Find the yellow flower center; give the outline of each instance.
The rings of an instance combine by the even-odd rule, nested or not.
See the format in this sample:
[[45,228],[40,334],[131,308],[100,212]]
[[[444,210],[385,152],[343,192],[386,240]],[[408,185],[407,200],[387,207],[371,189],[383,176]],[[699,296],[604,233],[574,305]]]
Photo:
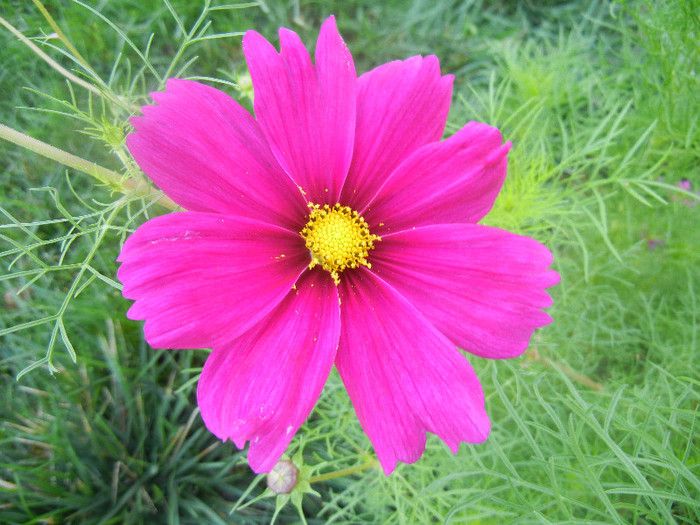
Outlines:
[[382,239],[378,236],[371,234],[365,220],[349,207],[336,204],[331,207],[328,205],[308,204],[311,209],[308,222],[300,233],[306,242],[306,247],[311,251],[312,259],[309,268],[320,265],[330,273],[336,285],[340,284],[339,273],[348,268],[356,268],[363,265],[371,269],[371,265],[367,260],[368,252],[374,248],[374,242]]

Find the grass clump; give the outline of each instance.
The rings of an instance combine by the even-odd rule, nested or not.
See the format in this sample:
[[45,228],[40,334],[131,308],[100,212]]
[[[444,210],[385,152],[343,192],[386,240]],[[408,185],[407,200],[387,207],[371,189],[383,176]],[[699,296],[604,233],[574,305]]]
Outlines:
[[[398,2],[258,2],[234,4],[164,0],[94,4],[74,0],[43,2],[61,37],[35,4],[0,1],[2,16],[58,64],[94,89],[63,77],[8,31],[0,32],[0,84],[10,96],[0,101],[4,124],[104,166],[107,178],[96,185],[93,176],[46,161],[7,142],[1,142],[0,251],[3,303],[0,338],[0,514],[7,523],[297,523],[636,523],[699,523],[698,375],[697,363],[700,273],[698,220],[699,62],[697,2],[660,3],[651,1],[510,3],[480,1]],[[471,359],[484,386],[494,430],[486,444],[464,446],[455,457],[432,435],[424,457],[414,465],[400,465],[390,477],[382,475],[337,374],[332,374],[317,407],[287,452],[308,467],[312,490],[297,508],[278,506],[245,463],[245,454],[209,435],[197,413],[194,387],[207,351],[156,351],[145,345],[140,324],[127,321],[114,261],[125,237],[146,219],[173,208],[166,199],[157,200],[123,145],[129,118],[172,75],[213,83],[250,107],[240,37],[250,27],[273,39],[279,25],[292,28],[312,42],[323,19],[334,12],[360,73],[389,60],[417,54],[438,54],[444,71],[455,74],[455,91],[447,135],[473,119],[495,124],[512,143],[508,179],[486,223],[536,237],[552,248],[562,281],[554,289],[553,324],[537,332],[525,357],[506,363]]]

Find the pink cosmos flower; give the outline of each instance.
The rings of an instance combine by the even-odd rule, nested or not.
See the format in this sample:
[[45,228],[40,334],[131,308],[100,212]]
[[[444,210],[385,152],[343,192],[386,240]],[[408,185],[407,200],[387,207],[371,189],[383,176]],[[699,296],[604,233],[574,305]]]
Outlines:
[[145,319],[145,337],[152,346],[163,348],[213,348],[198,383],[198,401],[205,424],[219,439],[231,439],[241,449],[249,440],[248,462],[256,472],[270,471],[310,413],[335,363],[361,422],[387,475],[399,461],[414,463],[423,453],[427,431],[437,434],[456,454],[460,442],[482,442],[491,430],[480,382],[458,347],[481,357],[500,359],[522,354],[534,329],[552,321],[542,309],[552,303],[544,289],[557,283],[550,251],[535,240],[476,223],[488,213],[503,182],[510,143],[503,144],[498,129],[472,121],[447,140],[441,140],[451,100],[452,76],[442,76],[435,56],[390,62],[357,77],[352,58],[331,17],[322,25],[313,64],[300,38],[290,30],[280,29],[280,53],[257,32],[248,31],[242,41],[255,90],[255,118],[225,93],[192,81],[168,80],[166,91],[151,95],[158,105],[144,107],[126,143],[142,170],[170,197],[188,211],[157,217],[142,225],[128,238],[119,257],[124,296],[136,301],[128,312],[131,319]]

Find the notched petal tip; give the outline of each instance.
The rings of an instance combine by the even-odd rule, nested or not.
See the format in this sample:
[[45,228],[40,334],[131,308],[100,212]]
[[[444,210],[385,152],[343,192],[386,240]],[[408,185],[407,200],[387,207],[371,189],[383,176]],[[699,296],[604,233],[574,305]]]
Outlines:
[[287,28],[281,27],[278,32],[280,43],[280,54],[284,55],[292,50],[297,53],[308,56],[308,50],[297,33]]
[[548,270],[543,278],[544,283],[543,284],[543,288],[548,288],[556,285],[560,283],[561,279],[561,275],[557,271],[553,270]]
[[317,66],[335,69],[334,62],[339,60],[344,67],[337,69],[333,77],[338,77],[340,72],[349,75],[348,80],[352,79],[352,90],[355,91],[355,83],[356,73],[353,59],[348,47],[339,32],[336,23],[334,16],[331,15],[323,24],[320,31],[315,54],[315,58]]
[[326,44],[330,42],[341,42],[345,49],[348,49],[338,30],[336,20],[334,15],[330,15],[324,22],[321,27],[319,34],[317,46],[320,43]]
[[[505,159],[507,155],[512,147],[512,143],[509,141],[504,144],[490,153],[484,160],[484,166],[488,168],[492,168]],[[500,138],[500,130],[498,134]]]
[[265,38],[261,34],[256,31],[251,29],[251,30],[246,31],[242,39],[242,43],[244,51],[252,45],[255,45],[263,41],[269,44]]

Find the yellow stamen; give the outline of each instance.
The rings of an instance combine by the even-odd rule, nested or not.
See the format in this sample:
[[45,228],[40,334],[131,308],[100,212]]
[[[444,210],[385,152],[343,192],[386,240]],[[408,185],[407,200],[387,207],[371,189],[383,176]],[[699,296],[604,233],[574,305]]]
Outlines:
[[374,248],[374,242],[382,240],[379,236],[371,234],[365,220],[349,207],[336,204],[332,206],[326,205],[322,206],[309,203],[311,210],[308,221],[300,233],[306,242],[306,247],[311,251],[312,259],[309,268],[320,265],[330,273],[336,285],[340,283],[339,274],[347,268],[358,268],[361,264],[371,269],[371,265],[367,260],[368,253]]

